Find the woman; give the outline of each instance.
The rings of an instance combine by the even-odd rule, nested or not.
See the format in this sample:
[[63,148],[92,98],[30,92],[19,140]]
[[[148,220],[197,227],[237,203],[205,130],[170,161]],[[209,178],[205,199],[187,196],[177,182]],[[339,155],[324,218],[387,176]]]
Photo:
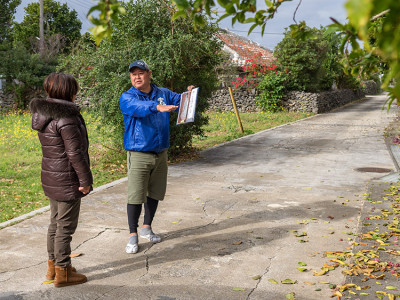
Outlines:
[[48,99],[33,99],[30,104],[30,109],[32,113],[32,128],[38,131],[38,136],[42,146],[42,164],[41,179],[44,192],[50,199],[51,216],[47,236],[47,246],[49,258],[48,263],[48,271],[46,275],[48,280],[54,279],[54,286],[59,287],[83,283],[87,281],[86,276],[78,273],[71,265],[70,255],[71,251],[70,243],[78,223],[81,199],[90,192],[93,182],[88,152],[88,137],[85,123],[79,108],[74,102],[79,88],[78,84],[73,76],[61,73],[52,73],[44,81],[44,89],[48,95]]

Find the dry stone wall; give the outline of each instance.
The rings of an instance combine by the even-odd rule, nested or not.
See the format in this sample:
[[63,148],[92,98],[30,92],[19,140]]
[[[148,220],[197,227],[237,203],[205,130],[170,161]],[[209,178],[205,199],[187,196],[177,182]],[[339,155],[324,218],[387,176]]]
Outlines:
[[311,112],[316,114],[320,113],[324,113],[336,108],[340,107],[346,104],[359,99],[363,98],[365,95],[363,91],[359,90],[354,91],[350,89],[343,89],[345,90],[340,90],[324,92],[320,93],[308,93],[304,92],[292,91],[285,95],[282,102],[283,107],[288,111],[295,112]]
[[[364,89],[356,90],[347,89],[328,91],[320,93],[311,93],[295,91],[290,92],[283,97],[282,105],[287,111],[298,112],[324,113],[356,100],[363,98],[367,94],[375,94],[379,93],[379,87],[373,82],[365,82]],[[233,95],[239,112],[253,112],[261,110],[255,106],[255,99],[259,94],[258,90],[252,89],[250,90],[234,90]],[[212,97],[208,99],[209,107],[209,111],[234,111],[232,101],[230,97],[228,89],[224,88],[214,92]]]
[[[259,94],[258,90],[254,89],[244,90],[234,90],[233,95],[237,107],[240,112],[254,112],[259,110],[255,104],[255,99]],[[232,101],[229,92],[228,88],[223,88],[225,89],[220,89],[213,93],[212,97],[208,99],[209,107],[209,111],[234,111]]]
[[11,94],[7,94],[0,90],[0,111],[4,109],[8,109],[12,107],[14,104],[13,95]]

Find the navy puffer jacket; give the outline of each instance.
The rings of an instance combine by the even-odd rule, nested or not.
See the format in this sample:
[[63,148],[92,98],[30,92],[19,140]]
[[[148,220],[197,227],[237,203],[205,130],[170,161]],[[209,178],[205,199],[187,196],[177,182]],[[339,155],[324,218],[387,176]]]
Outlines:
[[93,182],[88,152],[89,142],[85,123],[78,106],[70,101],[49,98],[47,99],[33,99],[30,104],[30,109],[32,113],[32,128],[38,131],[38,136],[41,143],[43,156],[42,161],[42,168],[41,175],[42,185],[45,195],[54,200],[61,201],[71,201],[86,196],[77,189],[80,187],[92,186]]

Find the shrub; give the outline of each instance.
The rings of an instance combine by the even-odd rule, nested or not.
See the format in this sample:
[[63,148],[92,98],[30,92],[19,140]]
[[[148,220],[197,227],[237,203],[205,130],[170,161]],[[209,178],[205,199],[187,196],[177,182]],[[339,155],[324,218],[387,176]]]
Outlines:
[[171,18],[175,11],[173,6],[166,0],[154,0],[136,1],[132,0],[123,4],[126,12],[115,25],[111,39],[103,41],[97,48],[85,41],[63,61],[60,69],[73,74],[77,77],[82,88],[80,96],[91,103],[91,108],[101,122],[104,133],[111,136],[115,144],[121,147],[124,128],[122,116],[119,106],[120,95],[132,86],[129,78],[128,67],[131,62],[137,59],[143,59],[149,64],[152,70],[152,79],[155,84],[166,87],[177,92],[183,92],[189,84],[199,86],[200,90],[197,105],[195,122],[191,124],[176,126],[176,114],[171,114],[171,141],[170,154],[175,155],[191,147],[192,135],[202,134],[202,125],[206,124],[207,120],[202,114],[207,108],[207,98],[211,96],[211,92],[217,88],[218,81],[215,69],[220,62],[221,43],[216,37],[217,29],[215,25],[209,24],[195,30],[190,19],[181,18],[171,22]]
[[334,34],[327,34],[323,28],[320,29],[305,27],[307,38],[298,40],[293,32],[294,28],[286,29],[285,36],[275,49],[274,55],[277,60],[277,65],[283,70],[287,70],[287,90],[298,90],[310,92],[314,92],[330,89],[336,77],[338,56],[337,51],[339,41]]
[[242,76],[238,76],[234,82],[232,82],[234,89],[247,88],[256,88],[263,79],[266,73],[271,70],[275,70],[276,66],[272,62],[270,66],[268,66],[262,61],[262,53],[260,52],[255,54],[253,58],[245,60],[245,64],[241,67],[244,74]]
[[281,101],[285,93],[286,87],[285,89],[286,77],[286,72],[271,70],[266,73],[258,87],[261,93],[256,99],[256,104],[264,111],[274,112],[282,110]]

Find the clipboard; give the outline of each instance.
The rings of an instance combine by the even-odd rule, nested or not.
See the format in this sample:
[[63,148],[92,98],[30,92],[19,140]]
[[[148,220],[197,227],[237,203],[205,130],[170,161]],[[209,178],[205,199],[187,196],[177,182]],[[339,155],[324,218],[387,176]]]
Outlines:
[[177,125],[184,124],[192,122],[194,122],[196,109],[197,100],[199,88],[198,86],[190,91],[185,92],[181,94],[180,106],[178,114],[177,123]]

